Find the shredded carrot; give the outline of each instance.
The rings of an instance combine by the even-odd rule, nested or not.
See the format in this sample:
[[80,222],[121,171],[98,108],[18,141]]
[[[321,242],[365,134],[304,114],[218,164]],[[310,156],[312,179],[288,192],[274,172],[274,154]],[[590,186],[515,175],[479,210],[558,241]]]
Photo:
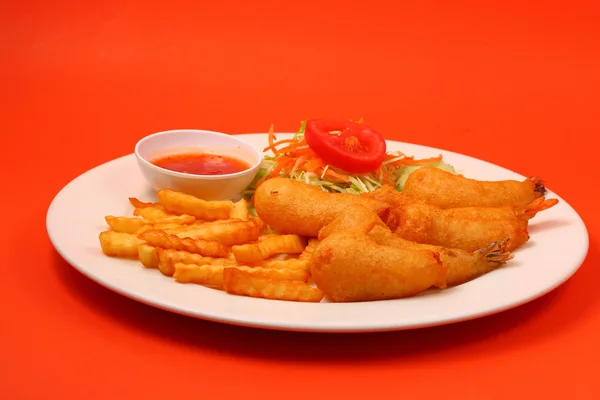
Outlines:
[[300,146],[304,144],[303,142],[297,142],[295,143],[280,149],[279,150],[280,153],[289,153],[294,151]]
[[400,157],[404,157],[390,163],[390,165],[397,167],[397,166],[402,165],[406,166],[413,165],[422,165],[442,161],[442,156],[440,155],[436,157],[427,158],[423,159],[416,159],[412,156],[403,156],[387,154],[386,157],[386,161],[388,161]]
[[310,155],[316,157],[318,157],[314,151],[314,150],[308,147],[306,148],[305,148],[297,150],[294,151],[294,155],[298,156],[303,155]]
[[379,177],[381,176],[382,182],[383,184],[388,185],[394,185],[394,178],[393,180],[394,173],[393,175],[394,170],[388,165],[384,166],[382,164],[375,172],[376,176]]
[[277,150],[273,148],[276,137],[274,131],[274,124],[271,124],[268,134],[268,140],[270,149],[272,147],[274,152],[276,156],[277,154]]
[[394,186],[395,184],[391,177],[392,176],[388,173],[384,173],[382,183],[385,185],[389,185]]
[[282,140],[276,143],[271,144],[267,147],[263,149],[263,152],[265,152],[269,150],[271,150],[275,151],[276,147],[282,144],[292,143],[296,143],[298,141],[293,139],[289,139],[287,140]]
[[401,153],[400,155],[388,154],[390,153],[386,154],[386,158],[385,156],[386,161],[389,160],[400,157],[406,157]]
[[330,168],[329,167],[325,173],[325,175],[328,175],[345,182],[350,182],[349,178],[334,171]]
[[[421,165],[431,163],[438,162],[442,160],[442,155],[438,155],[440,156],[423,159],[420,159],[416,160],[412,157],[407,157],[397,161],[398,164],[407,165]],[[396,164],[396,161],[395,163],[392,164]]]
[[289,164],[289,159],[284,159],[278,160],[278,161],[275,167],[269,175],[269,178],[273,178],[278,176],[281,171]]
[[324,162],[319,158],[317,157],[313,157],[315,158],[312,158],[304,164],[304,169],[309,172],[316,172],[316,170],[324,166]]

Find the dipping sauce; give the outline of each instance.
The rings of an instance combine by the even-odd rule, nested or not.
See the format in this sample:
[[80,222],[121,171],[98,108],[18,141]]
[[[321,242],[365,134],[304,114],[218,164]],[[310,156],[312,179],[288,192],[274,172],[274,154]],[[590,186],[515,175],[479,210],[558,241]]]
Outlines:
[[176,154],[156,159],[151,163],[162,168],[177,172],[198,175],[221,175],[235,173],[249,169],[250,165],[243,161],[232,157],[222,155],[203,153],[192,153],[190,154]]

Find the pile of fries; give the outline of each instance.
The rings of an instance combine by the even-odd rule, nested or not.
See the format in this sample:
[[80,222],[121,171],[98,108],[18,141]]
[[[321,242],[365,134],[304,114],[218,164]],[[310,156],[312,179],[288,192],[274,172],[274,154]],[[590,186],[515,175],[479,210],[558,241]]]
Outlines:
[[170,190],[159,190],[157,203],[147,203],[134,198],[128,198],[134,209],[133,216],[105,216],[109,229],[100,233],[99,238],[102,251],[107,256],[139,260],[144,267],[157,269],[166,276],[172,277],[176,282],[196,284],[224,291],[230,294],[277,300],[308,302],[320,302],[323,297],[322,291],[310,284],[310,272],[307,265],[308,257],[318,241],[295,235],[283,235],[268,233],[269,228],[260,218],[249,216],[247,201],[206,201],[187,194]]

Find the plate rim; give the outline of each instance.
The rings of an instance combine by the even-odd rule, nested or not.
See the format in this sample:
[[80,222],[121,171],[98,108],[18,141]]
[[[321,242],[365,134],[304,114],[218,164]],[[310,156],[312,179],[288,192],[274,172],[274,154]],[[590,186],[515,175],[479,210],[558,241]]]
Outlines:
[[[358,326],[354,320],[348,327],[336,321],[335,326],[316,326],[310,323],[290,324],[274,324],[263,321],[250,320],[239,318],[216,316],[201,310],[190,312],[183,310],[179,307],[165,306],[161,300],[150,299],[134,290],[121,288],[116,284],[107,280],[82,266],[61,248],[54,235],[51,225],[53,213],[65,192],[72,186],[92,172],[104,168],[110,164],[134,157],[134,153],[130,153],[102,163],[85,171],[69,181],[55,195],[49,205],[46,214],[46,230],[51,243],[55,250],[65,261],[70,266],[87,278],[108,289],[120,295],[149,306],[177,314],[204,320],[238,326],[283,331],[334,333],[359,333],[392,331],[425,328],[462,322],[500,313],[520,306],[542,297],[558,288],[570,279],[581,267],[585,261],[589,252],[589,233],[585,222],[579,213],[562,197],[548,189],[550,193],[566,205],[576,218],[575,222],[579,224],[582,229],[582,242],[579,247],[581,252],[578,260],[572,262],[576,266],[542,291],[538,291],[514,301],[505,301],[499,306],[470,312],[466,315],[457,315],[453,317],[439,318],[432,322],[400,325],[392,323],[380,322],[375,326]],[[429,151],[438,151],[445,154],[469,159],[473,162],[484,163],[491,167],[525,178],[521,174],[499,165],[469,155],[420,144],[386,139],[386,142],[399,146],[406,145]],[[261,135],[266,137],[267,133],[241,133],[233,135],[241,137],[253,135]],[[276,132],[277,135],[285,136],[295,134],[290,132]],[[402,301],[402,299],[397,299],[392,301]],[[373,304],[380,302],[366,302]]]

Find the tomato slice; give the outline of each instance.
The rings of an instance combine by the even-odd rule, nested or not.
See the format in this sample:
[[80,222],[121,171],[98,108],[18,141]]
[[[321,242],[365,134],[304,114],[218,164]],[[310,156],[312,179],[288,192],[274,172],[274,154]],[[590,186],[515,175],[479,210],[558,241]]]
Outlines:
[[307,121],[304,136],[307,143],[325,163],[350,173],[369,173],[375,171],[382,163],[386,154],[386,143],[384,139],[379,133],[363,124],[347,121],[314,119]]

